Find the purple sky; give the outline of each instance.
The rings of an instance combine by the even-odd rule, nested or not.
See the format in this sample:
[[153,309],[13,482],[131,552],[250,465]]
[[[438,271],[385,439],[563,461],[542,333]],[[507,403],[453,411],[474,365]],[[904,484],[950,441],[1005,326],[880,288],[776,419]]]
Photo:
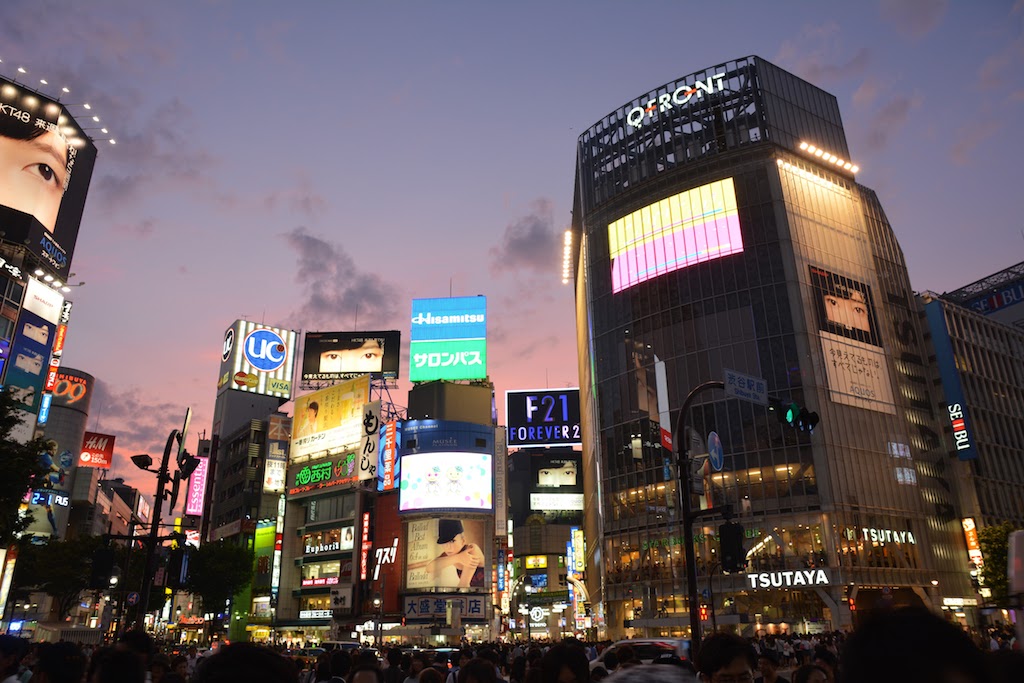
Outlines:
[[[860,182],[876,189],[903,246],[915,288],[947,291],[1024,260],[1019,180],[1024,148],[1014,128],[1024,109],[1024,0],[956,3],[945,0],[884,0],[866,3],[518,2],[210,2],[158,3],[5,0],[0,6],[0,72],[34,84],[46,77],[52,94],[67,83],[67,103],[89,102],[119,143],[101,147],[72,269],[86,285],[76,289],[64,363],[99,378],[89,428],[117,435],[118,473],[151,493],[153,481],[126,462],[136,452],[158,453],[190,404],[194,433],[210,427],[223,331],[238,317],[306,330],[363,329],[401,329],[406,348],[411,297],[483,294],[489,296],[489,369],[501,401],[506,389],[577,385],[572,288],[560,284],[562,233],[570,221],[577,136],[602,116],[657,85],[729,59],[757,53],[838,96]],[[392,397],[404,405],[407,382]]]

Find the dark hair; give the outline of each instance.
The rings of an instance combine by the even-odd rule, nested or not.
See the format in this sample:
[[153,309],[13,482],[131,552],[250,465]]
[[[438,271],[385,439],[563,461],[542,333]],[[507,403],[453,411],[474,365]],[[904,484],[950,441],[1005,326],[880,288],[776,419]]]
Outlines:
[[403,653],[397,648],[391,648],[387,653],[386,659],[390,666],[396,666],[400,664],[403,657]]
[[376,679],[377,683],[383,683],[384,679],[384,675],[383,672],[379,666],[374,666],[366,664],[360,664],[352,669],[349,676],[346,680],[350,683],[355,679],[356,674],[363,672],[369,672],[373,673]]
[[473,659],[459,670],[457,683],[496,683],[497,677],[494,663],[486,659],[478,657]]
[[611,672],[617,669],[619,665],[619,659],[616,649],[612,649],[607,651],[603,658],[603,661]]
[[90,667],[88,679],[91,683],[94,679],[100,683],[144,683],[147,674],[139,655],[127,650],[116,650],[112,648],[105,648],[95,652]]
[[139,630],[132,630],[124,633],[119,640],[117,647],[134,653],[142,657],[144,665],[148,668],[149,663],[153,653],[154,647],[152,638],[145,631]]
[[840,678],[849,683],[868,681],[875,683],[887,683],[891,681],[922,680],[943,681],[952,679],[958,673],[964,680],[976,683],[987,683],[993,680],[987,668],[983,653],[962,630],[924,608],[916,607],[880,612],[870,615],[846,641]]
[[813,664],[807,664],[801,666],[793,672],[791,679],[792,683],[807,683],[810,679],[811,674],[816,671],[820,672],[827,677],[828,673],[820,666]]
[[0,674],[5,677],[18,671],[20,662],[27,650],[27,643],[22,639],[8,634],[0,635],[0,655],[5,656],[15,655],[15,658],[7,670],[0,670]]
[[834,653],[825,647],[820,645],[814,649],[813,660],[822,662],[825,666],[826,670],[830,669],[834,672],[838,665],[838,659]]
[[41,643],[38,649],[35,671],[45,673],[49,681],[53,683],[79,683],[84,675],[86,666],[86,659],[80,650],[73,644],[69,642],[58,642],[54,643]]
[[701,643],[696,663],[696,667],[701,674],[709,677],[728,666],[738,659],[744,659],[752,671],[757,668],[757,654],[753,647],[743,638],[730,633],[719,632],[711,635]]
[[568,645],[563,643],[551,647],[541,660],[540,665],[543,683],[558,683],[561,670],[565,667],[569,668],[577,683],[587,683],[590,677],[589,661],[582,647],[578,645]]
[[620,664],[637,661],[635,651],[631,645],[627,644],[623,644],[615,648],[614,651],[617,657],[617,662]]
[[769,649],[765,649],[759,653],[758,657],[769,660],[774,666],[778,667],[780,664],[780,659],[779,655],[776,651]]
[[318,414],[319,408],[318,402],[314,401],[312,401],[307,405],[307,409],[312,410],[316,413]]
[[240,680],[249,683],[294,683],[299,675],[293,661],[267,648],[250,643],[236,643],[221,647],[216,654],[205,658],[197,668],[191,683],[233,683]]
[[609,676],[609,671],[602,666],[597,666],[590,671],[590,680],[595,682],[598,681],[603,680]]
[[444,678],[439,670],[427,664],[418,675],[417,679],[419,683],[444,683]]
[[343,677],[347,674],[352,667],[352,656],[346,649],[338,648],[331,653],[330,660],[330,671],[332,676]]

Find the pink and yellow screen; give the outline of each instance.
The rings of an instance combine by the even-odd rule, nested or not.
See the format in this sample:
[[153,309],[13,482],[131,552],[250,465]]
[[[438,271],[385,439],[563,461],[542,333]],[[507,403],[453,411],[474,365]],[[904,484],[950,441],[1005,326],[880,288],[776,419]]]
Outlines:
[[727,178],[674,195],[642,208],[608,225],[612,273],[612,292],[618,292],[640,283],[676,270],[731,254],[740,253],[743,249],[733,178]]

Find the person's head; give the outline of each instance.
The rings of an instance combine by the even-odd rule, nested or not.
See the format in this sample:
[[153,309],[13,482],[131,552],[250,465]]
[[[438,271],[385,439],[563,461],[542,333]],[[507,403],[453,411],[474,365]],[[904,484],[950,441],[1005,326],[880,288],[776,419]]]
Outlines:
[[411,676],[415,676],[425,668],[429,666],[429,662],[424,660],[423,656],[418,653],[411,658],[410,667]]
[[33,670],[32,680],[36,683],[80,683],[86,669],[86,658],[73,643],[67,642],[56,643],[43,643],[38,647],[36,664]]
[[435,655],[434,660],[434,664],[441,665],[448,667],[449,657],[447,653],[442,651],[438,651]]
[[[982,653],[962,630],[924,608],[906,608],[872,614],[859,626],[847,640],[843,651],[843,661],[839,678],[845,682],[891,683],[896,681],[925,680],[940,683],[988,683],[992,680]],[[815,652],[815,664],[820,655]]]
[[383,683],[384,679],[383,673],[380,667],[367,664],[360,664],[351,671],[348,679],[348,683]]
[[352,667],[352,655],[346,650],[339,647],[331,652],[330,657],[330,669],[332,676],[341,677],[345,677]]
[[668,666],[661,664],[636,664],[615,672],[608,680],[617,683],[693,683],[696,679],[693,673],[683,666]]
[[381,372],[384,354],[384,341],[377,339],[368,339],[364,340],[341,341],[329,349],[322,351],[320,355],[319,372],[324,373],[351,372]]
[[318,402],[312,400],[307,406],[307,417],[308,421],[312,422],[316,420],[319,411],[319,407]]
[[70,178],[68,167],[68,142],[55,130],[24,123],[14,117],[5,115],[0,118],[0,204],[34,216],[49,232],[53,233],[65,189]]
[[779,655],[774,650],[766,649],[758,655],[758,667],[762,675],[768,678],[773,678],[777,672],[778,667],[780,663]]
[[614,672],[619,666],[618,648],[609,649],[604,655],[603,662],[610,672]]
[[609,676],[608,670],[602,666],[597,666],[590,671],[590,679],[592,683],[596,683],[605,679]]
[[418,683],[444,683],[444,678],[439,670],[433,667],[428,665],[419,672],[417,679]]
[[166,674],[170,672],[171,666],[169,658],[165,655],[161,654],[157,654],[152,659],[150,667],[151,677],[154,683],[159,683]]
[[792,683],[827,683],[828,679],[828,675],[826,671],[819,666],[812,664],[806,664],[796,669],[793,673],[791,679]]
[[393,648],[387,651],[386,657],[389,667],[398,667],[402,661],[402,653],[400,649],[397,648]]
[[753,647],[744,639],[736,635],[718,632],[713,634],[704,640],[701,644],[696,664],[701,680],[705,683],[750,683],[754,677],[753,672],[757,665],[757,656]]
[[437,544],[442,547],[442,550],[445,555],[449,555],[457,553],[461,550],[465,544],[464,528],[461,520],[453,519],[441,519],[438,523],[438,533]]
[[4,678],[9,675],[17,672],[20,664],[27,651],[27,647],[26,643],[23,639],[5,634],[0,636],[0,678]]
[[813,663],[823,669],[828,676],[828,681],[834,681],[835,679],[838,660],[835,654],[830,651],[827,647],[819,646],[814,649]]
[[474,658],[459,670],[457,683],[496,683],[497,677],[494,663],[485,658]]
[[291,660],[268,649],[251,643],[236,643],[220,647],[216,654],[203,658],[194,675],[191,683],[233,683],[237,681],[246,681],[246,683],[294,683],[298,675],[298,670]]
[[474,655],[473,650],[469,648],[462,648],[459,653],[458,664],[459,667],[465,666],[469,661],[473,659]]
[[144,667],[148,669],[153,652],[153,640],[145,631],[139,630],[132,630],[123,634],[120,640],[115,647],[120,650],[131,652],[140,658]]
[[543,683],[587,683],[590,676],[588,658],[580,646],[567,645],[563,643],[552,647],[543,657],[540,664]]

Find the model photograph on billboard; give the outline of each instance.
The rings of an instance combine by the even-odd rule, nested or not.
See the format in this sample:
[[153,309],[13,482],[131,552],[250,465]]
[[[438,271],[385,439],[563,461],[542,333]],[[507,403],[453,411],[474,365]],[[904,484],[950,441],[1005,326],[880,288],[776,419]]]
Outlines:
[[489,537],[487,521],[479,520],[463,520],[452,518],[413,521],[408,525],[406,587],[410,589],[424,589],[485,588],[486,574],[490,572],[487,541]]
[[399,512],[406,512],[434,510],[441,511],[490,511],[493,507],[493,455],[485,453],[442,452],[409,454],[401,457],[401,471]]
[[55,272],[66,278],[77,239],[97,150],[61,104],[4,79],[0,79],[0,106],[3,110],[0,120],[0,227],[7,241],[24,243]]
[[364,374],[371,374],[389,379],[398,379],[401,338],[400,331],[362,331],[358,332],[308,332],[305,337],[302,367],[302,381],[327,381],[349,379]]
[[733,178],[727,178],[673,195],[628,214],[608,225],[609,246],[612,263],[612,292],[616,293],[656,277],[699,263],[742,252],[743,246]]
[[581,454],[572,452],[564,452],[552,455],[536,455],[530,457],[531,482],[530,491],[530,509],[537,511],[576,511],[583,510],[583,482],[581,470]]
[[362,436],[362,409],[369,396],[369,376],[361,376],[295,399],[292,437],[289,457],[294,459],[331,449],[355,448]]

